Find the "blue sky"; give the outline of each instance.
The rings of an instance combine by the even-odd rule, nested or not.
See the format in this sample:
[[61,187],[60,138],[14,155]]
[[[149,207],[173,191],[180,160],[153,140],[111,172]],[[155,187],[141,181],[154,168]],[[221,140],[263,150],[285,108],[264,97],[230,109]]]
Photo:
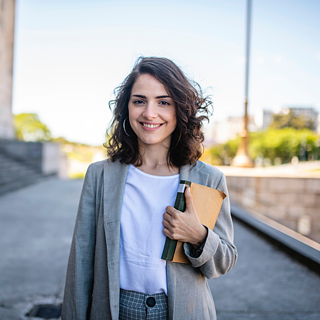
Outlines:
[[[16,0],[15,57],[14,76],[13,113],[36,112],[49,127],[54,136],[63,136],[71,140],[97,145],[103,143],[106,129],[111,117],[108,105],[114,88],[119,85],[131,69],[138,56],[162,56],[170,58],[212,95],[215,111],[211,121],[218,121],[230,116],[243,114],[244,92],[246,0],[153,1],[90,0]],[[253,114],[262,109],[276,110],[284,106],[312,106],[320,111],[320,0],[254,0],[252,8],[252,31],[249,100],[249,113]]]

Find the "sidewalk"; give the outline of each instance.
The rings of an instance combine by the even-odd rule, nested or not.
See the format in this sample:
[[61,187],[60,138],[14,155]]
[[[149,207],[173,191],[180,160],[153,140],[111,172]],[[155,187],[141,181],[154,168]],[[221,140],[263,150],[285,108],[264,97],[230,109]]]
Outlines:
[[249,319],[260,320],[313,320],[320,319],[320,276],[294,260],[284,252],[241,223],[234,221],[235,231],[235,242],[240,256],[235,267],[227,274],[209,282],[215,302],[218,316],[218,320],[245,320]]
[[[0,197],[0,246],[1,250],[0,271],[0,320],[32,319],[23,316],[35,303],[61,303],[63,284],[78,202],[83,181],[64,181],[56,179],[51,179]],[[235,240],[239,253],[238,263],[230,273],[217,279],[209,281],[216,305],[219,320],[244,320],[248,319],[265,320],[308,320],[320,318],[320,277],[259,236],[252,230],[235,221]]]
[[0,320],[23,319],[32,319],[20,317],[30,310],[34,304],[43,303],[60,303],[62,296],[62,291],[78,203],[83,181],[79,180],[64,181],[52,178],[48,180],[5,195],[0,197],[0,244],[1,249],[0,272]]

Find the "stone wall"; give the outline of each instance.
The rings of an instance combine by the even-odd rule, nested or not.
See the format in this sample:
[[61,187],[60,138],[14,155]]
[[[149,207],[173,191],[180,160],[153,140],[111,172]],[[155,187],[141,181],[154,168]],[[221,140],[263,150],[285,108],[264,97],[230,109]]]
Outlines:
[[28,142],[16,140],[0,140],[0,152],[10,157],[23,163],[38,173],[45,176],[50,175],[60,174],[60,168],[61,158],[60,145],[55,143],[47,142]]
[[230,200],[238,204],[247,209],[256,211],[320,243],[320,178],[301,178],[297,177],[291,178],[287,178],[248,176],[250,177],[226,175],[227,182],[230,196]]
[[14,28],[15,6],[15,0],[0,0],[0,138],[6,139],[10,139],[14,138],[14,132],[12,112],[12,89],[13,67],[13,58],[14,36]]

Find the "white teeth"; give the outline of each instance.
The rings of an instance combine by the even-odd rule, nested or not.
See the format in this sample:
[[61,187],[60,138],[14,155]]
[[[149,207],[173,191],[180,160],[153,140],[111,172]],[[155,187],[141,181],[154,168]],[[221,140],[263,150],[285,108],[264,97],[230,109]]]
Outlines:
[[155,128],[161,126],[158,124],[159,125],[154,125],[143,123],[143,127],[144,126],[148,128]]

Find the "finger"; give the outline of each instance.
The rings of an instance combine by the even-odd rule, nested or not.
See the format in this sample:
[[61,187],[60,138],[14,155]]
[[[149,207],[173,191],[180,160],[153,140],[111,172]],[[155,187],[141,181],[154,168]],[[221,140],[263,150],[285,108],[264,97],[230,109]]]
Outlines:
[[172,235],[169,229],[165,228],[163,230],[164,235],[171,239],[172,239]]
[[195,210],[193,202],[192,195],[190,189],[190,187],[188,187],[185,192],[186,206],[186,210],[189,209],[196,211]]
[[171,232],[173,227],[169,221],[165,220],[164,219],[162,223],[165,228],[166,228]]
[[172,217],[168,212],[165,212],[163,215],[163,219],[169,221],[171,221]]
[[178,240],[177,235],[175,231],[170,229],[171,228],[164,227],[163,232],[165,235],[171,239],[176,240]]
[[166,211],[170,216],[175,217],[179,212],[179,211],[175,209],[175,208],[171,206],[167,206],[166,209]]
[[173,228],[173,227],[169,221],[165,220],[163,220],[162,223],[164,227],[164,231],[163,231],[166,236],[169,236],[170,234],[170,238],[172,238]]

